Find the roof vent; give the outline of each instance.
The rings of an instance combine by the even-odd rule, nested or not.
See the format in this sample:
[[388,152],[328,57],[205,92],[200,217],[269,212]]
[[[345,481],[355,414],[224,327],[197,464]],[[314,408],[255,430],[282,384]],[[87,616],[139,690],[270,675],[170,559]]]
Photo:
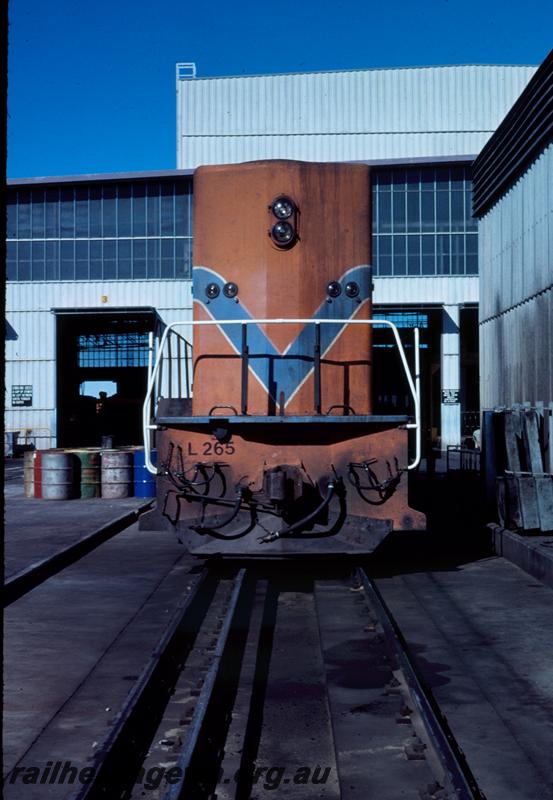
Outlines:
[[177,81],[182,80],[194,78],[196,77],[196,64],[193,62],[186,62],[182,63],[177,63],[176,68],[176,75]]

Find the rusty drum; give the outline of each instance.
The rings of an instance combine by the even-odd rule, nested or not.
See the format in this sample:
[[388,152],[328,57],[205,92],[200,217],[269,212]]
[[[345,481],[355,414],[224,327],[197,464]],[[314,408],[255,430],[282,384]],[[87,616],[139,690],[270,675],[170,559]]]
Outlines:
[[106,450],[101,452],[101,494],[104,499],[117,499],[132,496],[133,480],[133,453],[130,451],[112,450]]
[[42,457],[45,451],[34,451],[34,497],[38,499],[42,498]]
[[34,475],[35,463],[35,451],[28,451],[24,453],[24,493],[26,498],[34,498],[35,494],[35,480]]

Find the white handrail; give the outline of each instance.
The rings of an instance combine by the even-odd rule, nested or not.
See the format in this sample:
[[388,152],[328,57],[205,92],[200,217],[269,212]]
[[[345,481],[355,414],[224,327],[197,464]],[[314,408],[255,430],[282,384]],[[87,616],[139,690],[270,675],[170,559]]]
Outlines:
[[413,380],[402,343],[396,325],[388,320],[377,319],[363,320],[326,319],[322,320],[314,320],[310,318],[278,318],[274,319],[214,320],[195,320],[179,321],[171,323],[166,327],[161,338],[155,363],[153,369],[149,375],[148,387],[143,407],[143,427],[145,454],[145,466],[151,474],[157,474],[157,470],[151,461],[151,431],[157,429],[158,425],[152,425],[150,419],[150,405],[164,346],[170,332],[178,326],[244,325],[285,324],[310,324],[319,325],[323,324],[356,325],[382,325],[391,329],[399,352],[403,367],[414,404],[415,414],[415,423],[407,424],[407,428],[416,430],[416,445],[415,460],[406,468],[410,470],[416,468],[420,462],[421,452],[420,386],[419,329],[414,327],[415,365],[415,380]]
[[419,328],[415,326],[414,331],[415,368],[415,423],[411,423],[406,426],[409,429],[415,429],[417,432],[415,439],[415,460],[406,468],[409,470],[414,469],[419,465],[421,458],[421,417],[420,394],[420,361]]

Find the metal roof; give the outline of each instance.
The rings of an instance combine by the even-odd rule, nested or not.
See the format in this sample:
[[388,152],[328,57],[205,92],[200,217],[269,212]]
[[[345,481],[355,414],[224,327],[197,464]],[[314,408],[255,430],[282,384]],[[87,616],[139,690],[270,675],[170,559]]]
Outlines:
[[233,77],[189,78],[177,81],[177,166],[193,168],[201,164],[221,164],[273,158],[288,158],[312,161],[366,161],[417,158],[455,157],[479,152],[537,69],[531,66],[457,65],[444,67],[418,67]]
[[[464,67],[528,67],[536,69],[539,65],[530,63],[520,64],[506,63],[502,64],[490,63],[461,63],[459,64],[414,65],[379,67],[362,67],[346,69],[331,69],[323,70],[283,72],[271,73],[271,76],[304,75],[346,74],[356,72],[368,72],[366,73],[406,70],[424,69],[433,70]],[[179,80],[191,80],[195,81],[206,80],[217,80],[222,78],[233,79],[242,79],[268,77],[267,73],[235,74],[218,76],[208,75],[199,77],[196,71],[195,74],[177,76]],[[176,63],[177,71],[180,66],[190,66],[184,63]]]
[[553,140],[553,49],[529,83],[476,160],[473,175],[474,184],[473,207],[475,216],[482,217],[545,149]]
[[[7,179],[7,186],[11,188],[63,184],[119,182],[139,180],[159,180],[193,176],[195,169],[176,169],[174,170],[167,170],[115,173],[106,173],[60,176],[45,176]],[[476,154],[462,154],[449,156],[400,158],[363,160],[351,163],[363,163],[377,168],[391,166],[395,167],[440,164],[470,164],[476,159]]]
[[7,179],[7,186],[26,185],[39,185],[69,183],[121,182],[126,181],[174,179],[174,178],[190,176],[194,171],[190,169],[175,169],[171,170],[160,170],[133,172],[100,173],[58,176],[46,176]]

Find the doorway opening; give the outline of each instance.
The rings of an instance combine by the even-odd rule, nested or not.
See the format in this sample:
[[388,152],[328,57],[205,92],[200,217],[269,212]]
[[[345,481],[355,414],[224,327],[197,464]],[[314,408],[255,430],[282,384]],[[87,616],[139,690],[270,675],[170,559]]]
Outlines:
[[100,447],[104,437],[111,437],[114,446],[139,445],[142,440],[142,408],[147,386],[149,334],[158,324],[158,317],[154,309],[125,309],[102,312],[95,309],[77,309],[69,311],[56,310],[57,366],[57,442],[59,447]]

